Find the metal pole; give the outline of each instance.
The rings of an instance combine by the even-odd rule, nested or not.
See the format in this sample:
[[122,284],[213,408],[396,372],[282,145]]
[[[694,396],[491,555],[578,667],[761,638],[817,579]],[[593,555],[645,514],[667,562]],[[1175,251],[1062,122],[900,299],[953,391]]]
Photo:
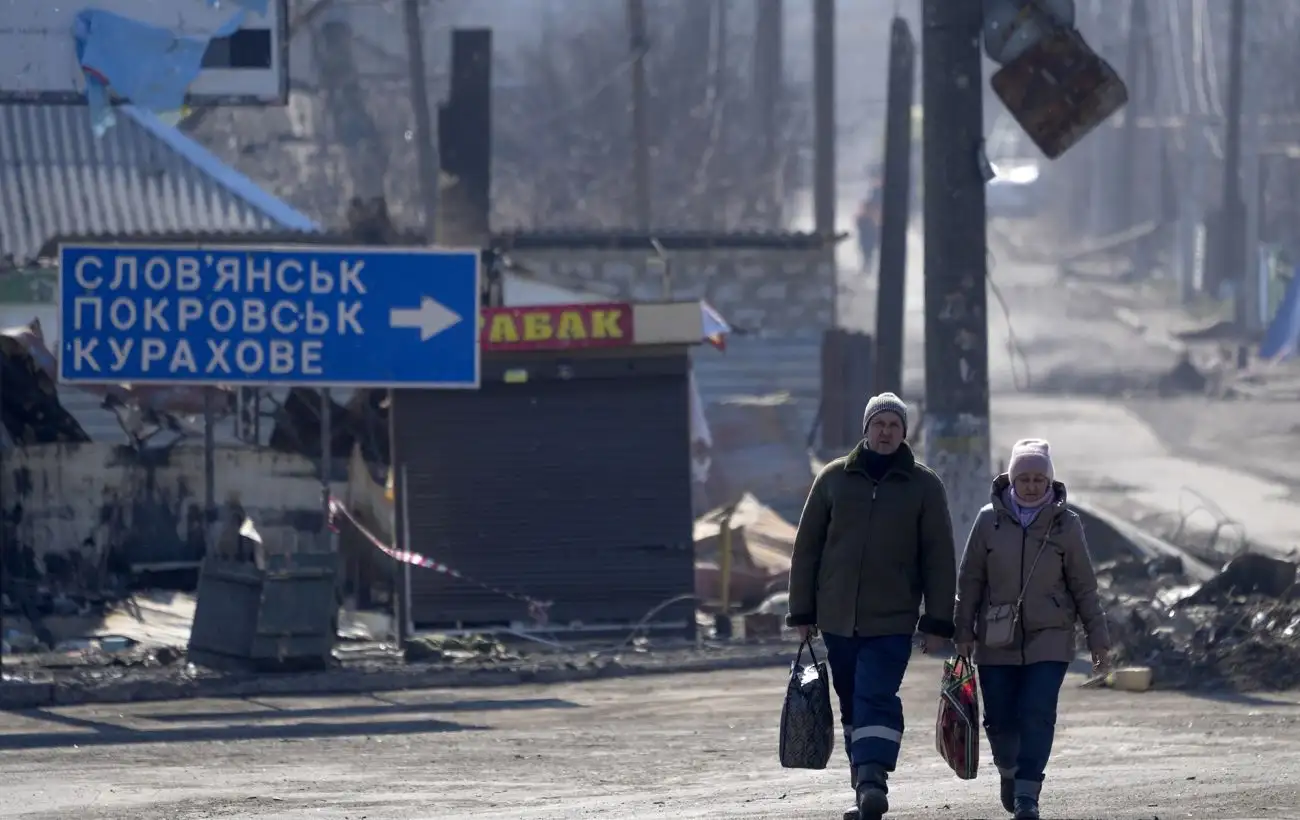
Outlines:
[[902,393],[904,347],[908,218],[910,209],[912,120],[916,49],[915,42],[905,19],[896,16],[892,25],[886,115],[883,194],[875,332],[874,393],[889,392]]
[[1204,267],[1198,248],[1204,220],[1203,204],[1205,193],[1207,148],[1203,124],[1195,114],[1188,113],[1185,130],[1188,149],[1187,166],[1187,177],[1190,181],[1189,189],[1179,197],[1178,245],[1179,249],[1179,291],[1182,304],[1191,304],[1200,286]]
[[332,458],[332,407],[331,394],[329,388],[324,388],[320,391],[320,444],[321,450],[320,477],[325,516],[322,532],[329,533],[329,505]]
[[251,405],[252,443],[261,447],[261,439],[260,388],[251,388]]
[[824,236],[834,235],[836,225],[836,157],[835,76],[835,0],[814,0],[813,40],[814,96],[814,223],[816,232]]
[[939,473],[947,489],[957,545],[962,545],[978,510],[986,503],[991,474],[989,416],[986,206],[980,161],[983,127],[983,110],[980,43],[982,4],[939,0],[923,0],[922,66],[925,253],[925,309],[926,395],[924,422],[928,464]]
[[[404,0],[404,12],[411,91],[411,103],[416,125],[417,154],[425,221],[424,234],[428,244],[435,245],[438,240],[438,228],[441,173],[441,161],[435,148],[435,134],[428,90],[420,4],[421,0]],[[399,518],[396,514],[397,504],[403,492],[397,481],[396,413],[397,391],[390,389],[387,394],[390,475],[394,476],[393,514],[390,520],[393,546],[400,544]],[[394,606],[394,627],[398,645],[402,646],[409,634],[406,628],[409,601],[405,590],[394,576],[389,586]]]
[[[400,479],[400,494],[402,510],[402,528],[403,532],[402,549],[408,554],[412,552],[411,545],[411,536],[408,485],[407,476],[407,465],[403,464],[401,468]],[[403,599],[408,602],[405,608],[405,615],[404,634],[409,637],[414,631],[412,608],[410,604],[412,597],[411,587],[412,579],[412,568],[410,563],[404,561],[402,565],[403,587]]]
[[421,0],[404,0],[404,13],[410,82],[411,104],[414,116],[417,160],[420,177],[420,187],[425,223],[425,238],[429,245],[435,244],[440,175],[438,162],[434,147],[435,136],[428,90],[420,4]]
[[[1147,35],[1147,18],[1145,0],[1131,0],[1129,11],[1129,26],[1125,65],[1128,82],[1135,92],[1135,99],[1131,101],[1123,115],[1120,161],[1115,168],[1117,175],[1115,189],[1122,194],[1117,198],[1119,230],[1128,230],[1135,223],[1133,198],[1136,188],[1134,178],[1137,162],[1138,132],[1137,123],[1139,113],[1146,113],[1145,108],[1139,111],[1139,105],[1147,99],[1147,90],[1139,66],[1143,59],[1143,40]],[[1139,82],[1144,86],[1139,94],[1137,87]]]
[[1238,327],[1244,329],[1246,322],[1246,279],[1250,274],[1245,270],[1244,205],[1241,181],[1243,80],[1244,0],[1231,0],[1229,31],[1228,81],[1221,218],[1221,237],[1216,262],[1216,281],[1230,279],[1235,285],[1234,311]]
[[645,58],[649,45],[644,0],[627,0],[627,13],[631,54],[633,155],[634,188],[636,227],[642,231],[650,231],[652,216],[652,200],[650,190],[650,171],[649,124],[647,107],[648,99]]
[[215,415],[214,388],[204,388],[203,416],[204,426],[204,470],[205,492],[204,520],[205,544],[207,554],[214,554],[216,544],[213,535],[213,525],[217,518],[215,466]]
[[[1259,247],[1260,243],[1260,207],[1263,136],[1260,118],[1262,111],[1262,96],[1257,90],[1261,78],[1255,69],[1259,61],[1252,61],[1247,65],[1243,65],[1242,136],[1242,216],[1243,272],[1241,298],[1244,307],[1238,314],[1244,318],[1243,330],[1252,335],[1262,332],[1265,319],[1260,308],[1261,295],[1264,288],[1261,276]],[[1243,42],[1246,36],[1245,28],[1250,21],[1243,21]]]
[[783,89],[783,0],[758,0],[754,57],[754,74],[759,113],[758,126],[762,139],[763,160],[761,164],[763,179],[761,206],[765,224],[775,229],[780,223],[779,185],[777,178],[779,137],[778,130],[780,102]]
[[719,540],[720,598],[720,612],[724,617],[730,615],[731,603],[731,592],[733,565],[732,522],[736,509],[734,505],[725,511],[720,524]]
[[[404,482],[398,479],[401,474],[398,462],[398,449],[396,445],[396,415],[398,391],[390,389],[388,393],[388,415],[390,476],[393,483],[393,503],[390,521],[393,547],[405,543],[405,522],[398,512],[405,496]],[[409,565],[403,563],[394,573],[390,587],[394,604],[394,627],[398,645],[403,647],[410,634],[408,628],[410,606],[408,589]]]

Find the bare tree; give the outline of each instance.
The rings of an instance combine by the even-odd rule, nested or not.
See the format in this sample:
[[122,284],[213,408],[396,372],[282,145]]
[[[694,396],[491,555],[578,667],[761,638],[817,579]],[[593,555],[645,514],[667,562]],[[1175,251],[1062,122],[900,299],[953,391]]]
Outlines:
[[[772,227],[773,201],[795,180],[797,147],[807,140],[806,113],[788,105],[778,119],[775,170],[765,167],[765,138],[758,128],[760,106],[752,76],[754,59],[736,46],[752,42],[751,31],[730,18],[741,16],[723,0],[660,0],[648,4],[650,46],[646,61],[650,97],[652,210],[658,227],[725,230]],[[629,73],[632,61],[620,4],[609,3],[608,9],[583,21],[545,24],[537,47],[511,56],[524,66],[522,85],[498,90],[494,155],[498,223],[534,228],[628,225],[633,177]]]

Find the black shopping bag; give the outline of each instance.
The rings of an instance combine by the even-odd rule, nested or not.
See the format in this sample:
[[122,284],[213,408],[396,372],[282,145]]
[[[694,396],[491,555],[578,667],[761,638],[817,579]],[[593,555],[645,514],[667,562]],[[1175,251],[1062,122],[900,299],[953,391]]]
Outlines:
[[[827,665],[817,659],[809,639],[804,639],[792,667],[780,719],[779,759],[784,768],[811,769],[825,769],[832,755],[834,747],[834,722],[831,704],[829,675]],[[806,667],[801,663],[804,647],[808,649],[812,663]]]

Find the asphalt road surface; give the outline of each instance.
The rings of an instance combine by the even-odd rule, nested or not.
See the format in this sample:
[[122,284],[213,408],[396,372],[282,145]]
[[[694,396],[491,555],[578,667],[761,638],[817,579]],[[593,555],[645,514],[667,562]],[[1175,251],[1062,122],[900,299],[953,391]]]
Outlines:
[[[364,697],[205,701],[81,707],[0,716],[0,817],[136,820],[234,817],[399,820],[410,818],[838,818],[851,799],[841,749],[827,772],[783,771],[776,761],[776,724],[787,672],[775,670],[647,677],[562,686],[399,693]],[[1082,677],[1072,675],[1065,692],[1057,744],[1042,802],[1045,818],[1280,818],[1300,815],[1300,697],[1203,699],[1164,693],[1130,694],[1077,689]],[[960,782],[948,771],[932,748],[939,662],[918,656],[903,691],[909,726],[892,793],[893,818],[1003,818],[988,764],[977,781]]]

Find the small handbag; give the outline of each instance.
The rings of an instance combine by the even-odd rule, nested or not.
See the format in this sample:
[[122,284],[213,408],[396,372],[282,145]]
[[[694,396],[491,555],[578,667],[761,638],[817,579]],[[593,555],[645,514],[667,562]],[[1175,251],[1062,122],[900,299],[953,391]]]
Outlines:
[[981,642],[988,648],[997,649],[1007,648],[1015,642],[1021,619],[1026,587],[1035,570],[1050,537],[1050,533],[1042,541],[1027,576],[1023,579],[1017,601],[1013,604],[990,605],[985,608],[984,617],[984,635]]

